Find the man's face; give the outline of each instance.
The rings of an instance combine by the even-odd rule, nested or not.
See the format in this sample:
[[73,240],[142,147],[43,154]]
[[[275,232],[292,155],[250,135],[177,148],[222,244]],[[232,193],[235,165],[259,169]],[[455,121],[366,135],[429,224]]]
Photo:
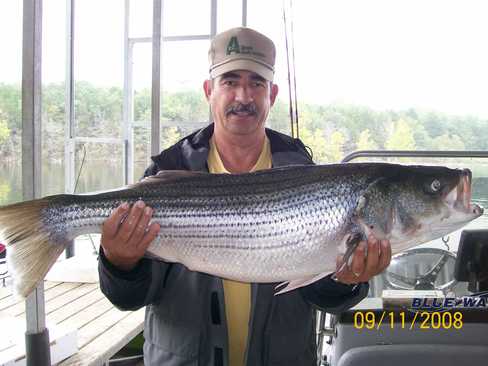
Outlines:
[[229,133],[239,135],[245,135],[254,133],[259,129],[264,129],[264,125],[270,109],[274,103],[278,90],[277,86],[271,83],[255,73],[247,71],[239,70],[226,73],[217,77],[214,81],[206,80],[204,84],[205,93],[211,107],[212,116],[217,128],[223,128]]

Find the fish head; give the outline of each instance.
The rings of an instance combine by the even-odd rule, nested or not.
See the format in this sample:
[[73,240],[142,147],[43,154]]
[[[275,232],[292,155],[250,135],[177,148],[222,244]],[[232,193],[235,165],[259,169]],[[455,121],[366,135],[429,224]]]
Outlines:
[[451,169],[446,167],[430,166],[398,166],[390,167],[392,171],[386,172],[379,178],[371,183],[360,199],[356,211],[356,218],[366,235],[372,233],[379,239],[389,239],[391,243],[398,243],[410,246],[414,243],[418,244],[441,237],[460,228],[483,214],[483,208],[471,202],[471,183],[472,175],[470,169]]

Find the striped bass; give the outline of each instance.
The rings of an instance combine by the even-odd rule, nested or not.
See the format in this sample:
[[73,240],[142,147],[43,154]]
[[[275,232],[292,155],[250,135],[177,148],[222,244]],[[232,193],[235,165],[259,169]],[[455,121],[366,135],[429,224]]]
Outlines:
[[245,282],[281,282],[288,285],[281,293],[311,283],[335,271],[337,257],[342,256],[344,264],[348,261],[358,243],[372,233],[379,239],[389,239],[394,253],[442,236],[460,228],[483,213],[483,208],[471,203],[471,171],[433,166],[412,166],[382,163],[351,163],[343,164],[287,167],[236,175],[180,171],[163,171],[138,183],[118,190],[86,195],[57,195],[0,207],[0,236],[8,247],[8,261],[18,294],[26,296],[45,275],[69,243],[80,234],[100,233],[103,223],[117,206],[125,202],[133,203],[141,199],[154,210],[153,220],[160,224],[161,230],[145,254],[165,261],[181,263],[191,270]]

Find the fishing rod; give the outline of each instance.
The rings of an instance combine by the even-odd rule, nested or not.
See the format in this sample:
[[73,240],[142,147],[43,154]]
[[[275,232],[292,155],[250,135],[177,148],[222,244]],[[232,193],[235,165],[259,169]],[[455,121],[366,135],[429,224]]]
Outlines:
[[[285,38],[285,44],[287,60],[287,72],[289,91],[289,110],[290,118],[291,136],[295,138],[299,138],[298,108],[296,84],[296,74],[294,44],[294,30],[293,23],[292,0],[289,0],[289,17],[287,17],[287,11],[286,0],[283,0],[283,15]],[[290,46],[289,43],[288,28],[290,28]]]

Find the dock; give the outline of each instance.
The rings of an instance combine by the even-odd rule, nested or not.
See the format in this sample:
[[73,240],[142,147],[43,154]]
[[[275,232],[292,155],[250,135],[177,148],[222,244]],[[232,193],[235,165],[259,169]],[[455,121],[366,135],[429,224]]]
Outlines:
[[[144,320],[144,308],[134,311],[121,311],[114,307],[105,297],[100,290],[98,282],[92,283],[49,281],[44,281],[46,322],[52,336],[51,327],[62,329],[64,334],[70,334],[78,349],[74,349],[71,356],[57,364],[63,366],[74,365],[81,366],[104,365],[108,360],[142,331]],[[25,333],[25,301],[12,295],[11,288],[0,286],[0,324],[8,324],[6,320],[13,321],[17,324],[22,324]],[[4,336],[9,334],[8,329],[2,329],[2,341],[0,341],[0,365],[21,365],[25,360],[25,349],[23,336],[10,340]],[[53,350],[57,341],[51,337],[51,361],[53,361]],[[15,359],[14,363],[4,361],[8,359]]]

